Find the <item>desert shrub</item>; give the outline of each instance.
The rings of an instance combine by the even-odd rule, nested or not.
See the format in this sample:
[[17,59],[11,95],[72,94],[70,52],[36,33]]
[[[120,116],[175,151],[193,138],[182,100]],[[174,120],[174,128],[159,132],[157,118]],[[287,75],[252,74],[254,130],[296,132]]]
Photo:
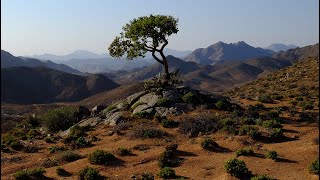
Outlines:
[[142,180],[154,180],[154,175],[151,173],[143,173],[141,179]]
[[50,159],[48,158],[46,159],[40,163],[40,166],[45,168],[54,167],[52,166],[57,166],[58,165],[58,161],[54,159]]
[[299,115],[299,121],[303,122],[307,121],[305,122],[309,122],[312,121],[312,117],[309,113],[305,112],[301,112]]
[[107,112],[109,112],[115,109],[116,109],[118,108],[114,105],[109,105],[106,109]]
[[78,172],[79,179],[82,180],[94,180],[100,177],[99,171],[91,167],[86,167],[82,169]]
[[25,130],[21,127],[17,127],[13,129],[11,133],[13,136],[20,140],[25,140],[27,139],[27,135],[26,135],[28,131]]
[[45,127],[50,131],[55,132],[61,130],[65,130],[72,126],[73,125],[78,121],[77,116],[76,118],[77,109],[73,107],[61,107],[61,108],[50,110],[45,114],[42,117],[42,121]]
[[34,139],[40,135],[40,134],[37,130],[33,129],[30,129],[27,134],[26,137],[27,135],[27,139]]
[[239,130],[239,133],[237,134],[242,135],[248,135],[254,139],[258,138],[260,137],[260,133],[258,129],[258,128],[255,127],[250,125],[243,125],[245,126],[241,126]]
[[302,96],[299,96],[294,99],[298,101],[303,101],[304,100]]
[[50,146],[52,147],[48,147],[48,151],[51,153],[57,152],[60,151],[66,151],[67,149],[63,146]]
[[206,115],[204,116],[199,116],[195,118],[188,117],[179,123],[179,132],[185,135],[188,135],[192,137],[198,136],[200,132],[206,134],[208,134],[214,132],[218,130],[219,124],[217,120],[214,118]]
[[319,158],[315,160],[309,165],[309,167],[308,168],[310,173],[317,174],[319,174]]
[[243,149],[239,149],[235,152],[237,157],[242,156],[253,156],[254,154],[254,150],[251,148],[241,148]]
[[149,127],[139,127],[138,129],[134,130],[134,132],[130,135],[134,138],[160,138],[164,137],[168,135],[167,133],[161,130],[155,128]]
[[259,111],[261,110],[260,107],[261,109],[260,105],[258,106],[249,105],[247,109],[245,110],[245,114],[247,117],[254,118],[259,118]]
[[251,118],[245,117],[240,119],[241,124],[248,125],[255,125],[256,124],[256,120],[255,122],[254,118]]
[[38,127],[41,123],[40,124],[41,121],[38,117],[30,115],[29,114],[26,118],[26,123],[31,126],[34,127]]
[[159,172],[160,177],[165,178],[174,178],[176,175],[174,169],[173,169],[169,167],[163,167],[165,168],[161,168],[160,173]]
[[74,143],[74,145],[73,143],[74,148],[82,148],[91,146],[92,144],[90,140],[87,140],[83,137],[79,137]]
[[163,97],[165,98],[160,98],[157,102],[156,104],[157,106],[166,107],[170,106],[171,102],[171,100],[167,98]]
[[215,103],[215,107],[219,110],[231,111],[229,110],[233,109],[232,106],[232,104],[226,100],[220,100]]
[[132,155],[131,151],[129,149],[120,147],[121,148],[118,148],[117,154],[121,156],[123,156]]
[[62,152],[60,156],[60,160],[67,162],[72,162],[82,158],[83,157],[79,154],[72,151],[64,151],[66,152]]
[[227,132],[232,134],[236,134],[237,131],[236,126],[236,120],[234,119],[228,118],[223,119],[219,120],[219,129],[220,129]]
[[9,146],[13,149],[16,150],[20,150],[24,148],[24,147],[19,141],[16,141],[11,143],[10,144]]
[[175,128],[179,126],[179,123],[173,120],[167,119],[163,119],[161,122],[164,128]]
[[138,118],[149,118],[153,115],[152,114],[146,111],[141,111],[134,114],[134,116]]
[[283,95],[273,95],[272,94],[271,99],[277,100],[280,100],[284,98]]
[[279,112],[271,111],[269,111],[264,114],[264,115],[266,118],[275,119],[279,118]]
[[272,128],[270,131],[270,137],[273,139],[277,139],[283,137],[283,132],[282,128]]
[[273,178],[268,177],[270,176],[264,175],[260,175],[252,177],[251,176],[250,180],[273,180]]
[[18,141],[18,140],[15,136],[11,135],[4,135],[6,136],[2,136],[1,139],[1,144],[5,145],[6,146],[10,146],[10,144]]
[[267,120],[262,122],[262,126],[265,128],[269,128],[267,129],[272,128],[281,128],[284,126],[280,124],[282,123],[277,122],[279,121],[273,120]]
[[178,164],[177,163],[175,160],[175,156],[174,151],[170,150],[167,150],[162,153],[161,154],[159,158],[158,163],[159,167],[163,168],[166,167],[172,167]]
[[54,138],[50,137],[45,137],[44,140],[46,143],[54,143]]
[[258,101],[262,103],[272,103],[273,101],[271,97],[269,96],[271,95],[265,94],[262,95],[258,97]]
[[57,167],[56,170],[56,174],[60,176],[64,176],[69,174],[69,172],[68,172],[64,169],[60,167]]
[[178,146],[178,144],[174,143],[175,144],[170,144],[165,147],[166,150],[170,150],[174,151],[177,150]]
[[235,157],[234,159],[230,159],[226,161],[224,167],[229,174],[236,177],[240,177],[247,174],[249,172],[247,166],[246,168],[246,163],[245,165],[244,161],[236,159]]
[[182,98],[182,99],[184,102],[193,104],[196,103],[197,99],[195,98],[197,98],[195,94],[191,92],[188,93],[183,95]]
[[101,150],[96,150],[88,156],[89,162],[92,164],[106,165],[115,160],[116,159],[114,155],[105,151]]
[[45,172],[45,170],[41,168],[36,168],[38,169],[30,169],[17,171],[14,175],[15,179],[18,180],[23,180],[30,179],[39,178],[43,177],[43,175]]
[[201,147],[204,149],[208,150],[212,150],[217,147],[218,147],[218,145],[214,140],[210,139],[204,139],[201,143]]
[[272,150],[271,151],[267,151],[265,155],[265,157],[271,159],[276,160],[278,156],[277,152]]
[[305,102],[301,102],[300,104],[300,107],[304,110],[311,110],[315,107],[314,106],[313,102],[309,101]]
[[39,152],[37,151],[41,148],[35,145],[29,144],[26,145],[24,145],[22,149],[23,152],[28,153],[32,153]]

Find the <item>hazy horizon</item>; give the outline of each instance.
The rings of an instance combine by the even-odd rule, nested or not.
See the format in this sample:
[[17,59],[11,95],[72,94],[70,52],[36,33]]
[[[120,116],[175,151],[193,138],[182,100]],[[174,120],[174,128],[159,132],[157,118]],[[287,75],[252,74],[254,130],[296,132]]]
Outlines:
[[220,41],[227,43],[235,43],[239,41],[244,41],[250,45],[263,48],[273,43],[293,44],[301,47],[318,43],[319,35],[319,1],[313,0],[302,1],[298,0],[286,0],[278,1],[274,0],[262,1],[247,0],[243,1],[216,1],[212,0],[192,1],[172,1],[168,0],[152,2],[146,0],[130,1],[103,1],[73,0],[66,1],[32,0],[27,1],[11,0],[2,0],[1,5],[1,48],[17,56],[36,55],[47,53],[49,54],[62,55],[70,53],[76,50],[86,50],[96,53],[107,53],[107,48],[115,36],[119,34],[123,25],[135,18],[152,14],[160,14],[171,15],[179,19],[179,32],[169,37],[169,43],[168,48],[182,51],[205,47]]

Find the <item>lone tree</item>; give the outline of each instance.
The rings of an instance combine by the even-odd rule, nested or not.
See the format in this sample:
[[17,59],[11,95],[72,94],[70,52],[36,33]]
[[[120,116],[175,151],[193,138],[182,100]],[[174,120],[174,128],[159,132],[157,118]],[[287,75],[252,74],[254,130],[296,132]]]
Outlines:
[[[124,26],[123,27],[123,32],[118,36],[114,39],[109,48],[109,54],[113,57],[119,58],[126,55],[126,58],[131,60],[138,57],[145,57],[146,52],[151,52],[154,59],[161,64],[164,68],[165,74],[165,79],[167,83],[170,79],[170,76],[168,67],[168,63],[166,57],[163,52],[164,48],[168,43],[167,37],[174,33],[175,34],[179,31],[177,27],[178,19],[171,16],[159,15],[151,15],[149,16],[144,16],[134,19]],[[156,52],[160,54],[161,58],[156,55]]]

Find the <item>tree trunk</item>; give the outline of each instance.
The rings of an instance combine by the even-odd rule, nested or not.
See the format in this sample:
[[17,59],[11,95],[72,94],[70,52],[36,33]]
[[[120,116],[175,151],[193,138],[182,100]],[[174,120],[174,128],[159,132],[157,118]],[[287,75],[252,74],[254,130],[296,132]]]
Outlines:
[[170,76],[169,72],[167,59],[163,59],[163,63],[164,61],[163,65],[165,73],[165,78],[166,82],[169,82],[170,78]]

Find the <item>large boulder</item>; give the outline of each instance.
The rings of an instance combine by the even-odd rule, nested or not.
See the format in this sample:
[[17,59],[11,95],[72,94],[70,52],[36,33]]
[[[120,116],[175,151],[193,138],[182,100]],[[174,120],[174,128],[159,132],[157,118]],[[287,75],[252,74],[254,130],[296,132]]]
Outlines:
[[81,127],[88,126],[88,125],[93,126],[95,126],[102,122],[102,119],[98,117],[94,117],[90,118],[84,119],[72,126],[66,130],[58,133],[59,136],[64,137],[68,136],[70,132],[70,129],[78,125]]
[[177,89],[167,89],[169,90],[164,90],[163,93],[163,98],[166,98],[174,102],[176,102],[180,100],[182,96]]
[[160,115],[161,116],[176,115],[182,114],[180,113],[182,112],[173,107],[168,108],[164,107],[155,107],[156,114]]
[[148,93],[146,92],[148,91],[141,91],[143,92],[139,92],[132,95],[128,97],[124,100],[129,106],[131,106],[142,96]]
[[154,92],[150,92],[152,93],[149,93],[145,95],[141,96],[137,102],[138,103],[142,104],[146,104],[150,106],[150,107],[154,107],[157,103],[158,101],[161,97]]
[[139,105],[133,110],[133,114],[139,113],[144,110],[147,109],[151,108],[152,107],[146,104],[141,104],[143,105]]
[[116,112],[110,113],[106,118],[104,121],[105,124],[112,126],[114,126],[120,123],[121,122],[123,122],[127,120],[124,117],[125,111],[118,111]]

